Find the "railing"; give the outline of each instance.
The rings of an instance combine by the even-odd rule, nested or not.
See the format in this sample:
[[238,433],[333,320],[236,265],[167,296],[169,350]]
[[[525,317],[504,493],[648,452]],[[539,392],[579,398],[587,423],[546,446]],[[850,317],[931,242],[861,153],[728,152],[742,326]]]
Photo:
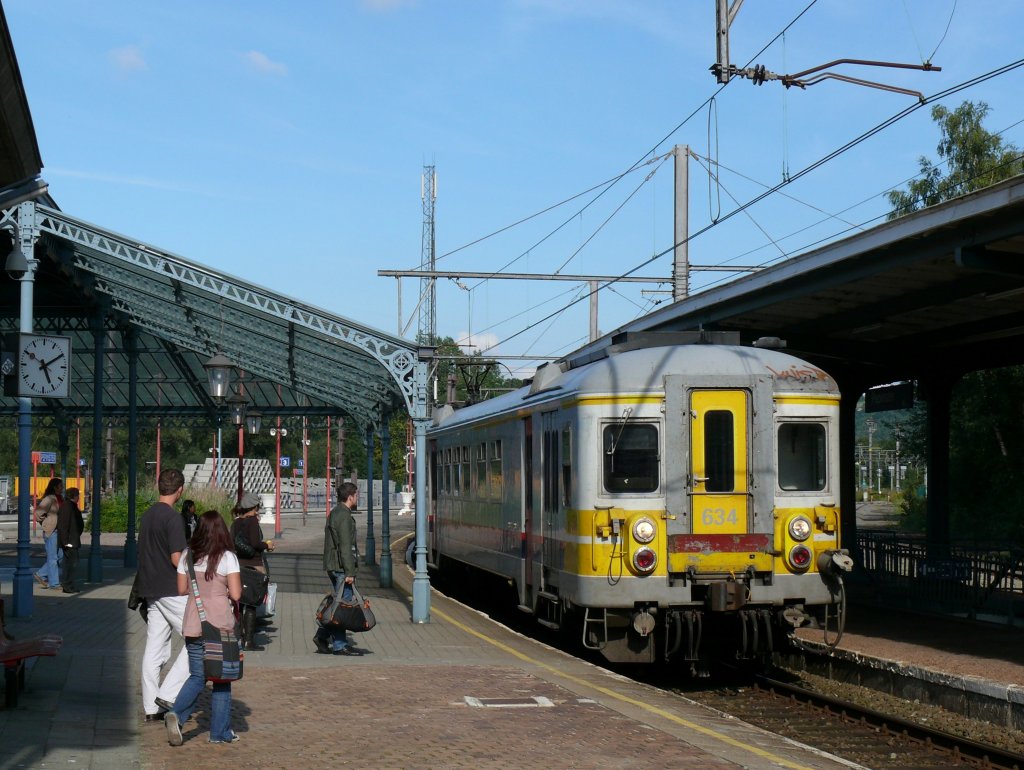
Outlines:
[[903,533],[861,530],[857,533],[858,561],[879,592],[878,598],[883,602],[930,611],[977,617],[981,615],[1002,617],[1012,626],[1024,609],[1024,550],[1018,546],[988,547],[953,543],[943,550],[930,546],[923,537]]

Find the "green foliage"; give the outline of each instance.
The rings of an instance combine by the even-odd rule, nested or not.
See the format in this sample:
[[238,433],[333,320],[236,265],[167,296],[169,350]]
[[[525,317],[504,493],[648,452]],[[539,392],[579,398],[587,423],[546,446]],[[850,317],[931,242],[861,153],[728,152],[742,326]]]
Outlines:
[[[479,353],[468,354],[450,337],[445,337],[438,340],[436,354],[438,360],[437,375],[442,402],[460,404],[475,403],[522,386],[522,380],[514,378],[504,378],[501,374],[500,366],[496,360],[487,358]],[[448,382],[453,378],[456,391],[453,399],[448,399]]]
[[[231,512],[234,502],[234,495],[222,489],[204,488],[187,488],[181,499],[190,499],[195,500],[198,514],[212,509],[219,511],[229,526],[232,519]],[[101,531],[118,533],[127,532],[129,513],[127,491],[104,496],[101,503]],[[136,522],[143,512],[159,498],[155,485],[136,490]]]
[[907,478],[907,484],[896,499],[896,503],[903,516],[900,529],[909,532],[922,533],[926,531],[926,521],[927,499],[921,486]]
[[990,109],[987,103],[966,101],[953,111],[941,105],[934,105],[931,118],[939,125],[941,137],[937,147],[938,156],[947,161],[947,171],[944,175],[939,165],[922,156],[919,160],[920,178],[910,182],[906,191],[894,190],[886,195],[893,208],[887,218],[894,219],[920,209],[991,185],[1024,172],[1024,161],[1018,148],[983,128],[982,123]]

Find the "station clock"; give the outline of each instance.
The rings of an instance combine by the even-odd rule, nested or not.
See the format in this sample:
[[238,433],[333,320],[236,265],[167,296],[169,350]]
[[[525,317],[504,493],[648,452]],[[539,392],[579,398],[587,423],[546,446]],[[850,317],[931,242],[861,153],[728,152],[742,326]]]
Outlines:
[[7,387],[8,395],[25,397],[68,398],[71,367],[71,341],[69,337],[31,334],[13,334],[15,370],[10,378],[14,380],[13,387]]

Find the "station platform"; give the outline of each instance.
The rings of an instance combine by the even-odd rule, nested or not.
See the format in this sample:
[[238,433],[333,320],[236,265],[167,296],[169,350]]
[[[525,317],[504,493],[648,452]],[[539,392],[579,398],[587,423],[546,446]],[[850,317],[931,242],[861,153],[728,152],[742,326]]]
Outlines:
[[[332,766],[371,768],[506,768],[510,763],[527,768],[725,767],[815,769],[851,767],[850,763],[749,726],[681,698],[632,681],[515,634],[478,613],[432,592],[430,623],[411,624],[411,573],[403,562],[400,544],[393,553],[394,588],[379,589],[377,567],[361,567],[359,584],[372,603],[379,625],[356,639],[367,654],[360,658],[315,655],[311,639],[315,630],[314,610],[329,586],[319,564],[323,529],[317,516],[304,525],[295,517],[286,517],[270,569],[280,589],[276,616],[260,637],[267,651],[246,653],[246,677],[234,686],[233,727],[242,740],[232,745],[209,745],[204,695],[195,721],[184,726],[185,745],[170,748],[162,725],[143,723],[138,672],[145,638],[145,623],[125,605],[134,572],[119,565],[124,535],[103,535],[104,580],[72,596],[35,587],[33,618],[8,619],[9,631],[20,637],[53,632],[65,637],[60,655],[35,662],[17,709],[0,710],[0,766],[7,768],[222,768],[226,766],[299,769]],[[0,595],[10,600],[13,543],[0,543]],[[903,659],[927,655],[927,640],[912,640]],[[392,518],[392,537],[397,541],[413,521]],[[846,644],[859,641],[856,614],[848,623]]]

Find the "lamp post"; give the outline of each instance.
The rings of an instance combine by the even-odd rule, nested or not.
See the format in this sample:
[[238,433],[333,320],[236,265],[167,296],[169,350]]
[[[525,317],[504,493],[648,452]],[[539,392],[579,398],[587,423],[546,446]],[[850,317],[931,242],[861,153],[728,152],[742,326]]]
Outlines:
[[[31,617],[33,609],[33,578],[29,559],[30,547],[30,485],[35,483],[29,479],[31,460],[32,426],[32,398],[18,397],[18,526],[17,555],[12,594],[14,617]],[[18,225],[12,234],[13,246],[6,260],[5,269],[10,278],[20,282],[20,306],[19,329],[20,333],[31,333],[33,329],[33,299],[34,277],[38,262],[35,258],[34,249],[39,232],[35,220],[35,208],[33,203],[27,202],[18,205]]]
[[243,493],[244,434],[248,401],[241,393],[235,392],[225,401],[229,406],[232,422],[236,426],[238,435],[238,471],[236,504],[241,500]]

